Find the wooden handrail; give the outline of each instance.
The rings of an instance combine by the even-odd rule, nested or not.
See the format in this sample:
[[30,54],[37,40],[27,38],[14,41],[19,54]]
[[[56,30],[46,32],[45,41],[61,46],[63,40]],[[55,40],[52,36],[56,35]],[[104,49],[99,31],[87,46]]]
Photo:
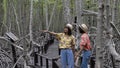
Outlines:
[[60,56],[54,57],[51,58],[41,54],[36,53],[38,54],[38,55],[49,60],[54,60],[52,59],[56,60],[60,58]]

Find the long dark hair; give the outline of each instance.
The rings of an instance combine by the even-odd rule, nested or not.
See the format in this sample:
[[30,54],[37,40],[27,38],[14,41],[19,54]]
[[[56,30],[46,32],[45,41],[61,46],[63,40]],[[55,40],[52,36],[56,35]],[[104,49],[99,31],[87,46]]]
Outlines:
[[68,29],[68,35],[71,36],[72,34],[72,30],[68,27],[64,26],[66,27],[63,27]]

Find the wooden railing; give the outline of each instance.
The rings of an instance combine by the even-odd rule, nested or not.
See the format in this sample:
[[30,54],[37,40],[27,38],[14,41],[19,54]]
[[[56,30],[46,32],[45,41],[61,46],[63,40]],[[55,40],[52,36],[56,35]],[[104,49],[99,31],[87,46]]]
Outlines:
[[[49,44],[50,46],[52,42],[53,44],[53,40],[54,39],[50,40],[43,46],[38,47],[40,46],[36,46],[35,45],[33,54],[34,60],[34,64],[32,66],[33,68],[37,68],[34,66],[38,66],[42,68],[42,67],[47,68],[59,68],[59,67],[56,62],[60,57],[61,56],[54,57],[50,58],[52,57],[48,57],[48,55],[46,55],[47,51],[48,50],[44,48],[48,48]],[[53,63],[50,65],[49,62]]]
[[45,66],[46,64],[46,68],[50,68],[49,65],[49,61],[52,62],[52,68],[59,68],[59,67],[56,62],[60,57],[61,56],[50,58],[49,57],[39,54],[36,55],[40,56],[40,67],[43,67],[43,62],[44,64],[43,59],[45,59],[45,64],[46,62]]

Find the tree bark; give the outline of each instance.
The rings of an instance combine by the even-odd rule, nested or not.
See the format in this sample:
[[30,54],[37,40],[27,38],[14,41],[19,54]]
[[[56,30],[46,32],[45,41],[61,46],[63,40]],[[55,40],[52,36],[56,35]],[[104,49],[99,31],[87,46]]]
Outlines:
[[77,24],[76,28],[77,32],[76,30],[76,47],[74,48],[78,48],[79,47],[80,37],[79,38],[80,35],[79,34],[78,25],[81,25],[83,22],[82,14],[83,12],[82,5],[83,7],[83,0],[77,0],[75,1],[76,7],[76,14],[77,18],[77,22],[76,26]]
[[71,20],[71,15],[70,11],[71,13],[70,8],[70,0],[63,0],[63,8],[64,18],[64,22],[67,23],[72,23]]
[[98,11],[97,24],[97,31],[96,44],[96,63],[95,67],[98,68],[103,68],[102,65],[103,67],[102,63],[103,65],[102,61],[103,63],[102,57],[103,53],[102,55],[102,49],[103,51],[102,46],[104,45],[102,39],[103,41],[103,34],[102,36],[103,32],[103,19],[104,15],[103,17],[104,7],[103,0],[98,0],[99,4],[99,8],[98,6],[99,10]]
[[54,5],[50,18],[49,23],[49,27],[48,25],[47,29],[48,31],[50,27],[52,22],[53,16],[55,12],[56,4],[57,6],[57,1],[55,1]]
[[46,29],[48,29],[48,28],[49,22],[48,24],[49,20],[48,22],[49,18],[48,20],[48,0],[45,0],[45,11],[46,23]]

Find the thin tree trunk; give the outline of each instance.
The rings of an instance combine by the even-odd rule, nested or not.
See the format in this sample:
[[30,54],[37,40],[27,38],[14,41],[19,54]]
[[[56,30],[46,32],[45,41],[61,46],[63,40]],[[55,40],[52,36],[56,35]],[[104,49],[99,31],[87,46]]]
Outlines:
[[55,1],[54,5],[51,16],[50,17],[49,25],[47,29],[48,31],[51,25],[52,21],[55,10],[57,3],[57,1]]
[[[28,57],[31,53],[33,49],[31,48],[33,48],[32,43],[33,42],[32,29],[33,16],[33,0],[30,0],[30,18],[29,27],[29,31],[30,39],[29,46],[32,46],[30,49],[30,53],[29,51],[27,55]],[[24,68],[29,68],[31,67],[27,66],[27,59],[25,57],[24,60],[25,58],[24,63]]]
[[3,27],[4,25],[7,30],[8,32],[8,28],[6,24],[7,16],[7,0],[3,0],[3,4],[4,14],[3,23]]
[[112,11],[113,9],[112,14],[112,21],[113,23],[117,23],[117,4],[118,0],[113,0],[113,7]]
[[64,18],[64,22],[67,23],[72,23],[71,20],[70,7],[70,0],[63,0],[63,8]]
[[110,0],[106,0],[106,6],[105,4],[106,12],[105,13],[106,17],[104,18],[106,18],[105,29],[106,27],[108,31],[110,27],[110,12],[111,14],[110,9]]
[[98,17],[98,18],[97,22],[98,20],[97,25],[97,31],[96,44],[96,66],[94,67],[99,68],[103,68],[102,65],[103,67],[102,63],[103,65],[102,61],[103,63],[102,57],[103,53],[102,55],[102,49],[103,51],[102,46],[104,45],[102,39],[103,41],[103,34],[102,36],[103,32],[103,25],[102,27],[103,23],[103,19],[104,15],[103,17],[104,7],[103,0],[98,0],[99,4]]
[[77,22],[79,24],[83,23],[82,18],[83,9],[82,8],[83,4],[83,0],[76,0],[76,10]]
[[[16,24],[17,24],[18,32],[19,35],[18,36],[20,37],[21,35],[20,34],[22,34],[20,33],[20,25],[19,25],[19,21],[18,21],[18,14],[17,15],[16,8],[15,8],[14,3],[11,3],[12,6],[13,8],[14,13],[16,18],[15,20],[16,20]],[[13,1],[14,2],[14,1]]]
[[[82,18],[83,8],[82,10],[83,3],[82,5],[83,1],[84,0],[77,0],[75,1],[76,7],[76,11],[77,21],[77,25],[79,25],[82,23]],[[76,28],[77,32],[76,30],[76,40],[77,38],[76,45],[77,45],[76,48],[79,46],[79,41],[80,43],[79,37],[79,33],[78,26]]]
[[45,0],[45,11],[46,15],[45,13],[46,17],[46,29],[48,29],[48,0]]
[[29,27],[30,37],[30,41],[33,41],[32,31],[32,27],[33,17],[33,0],[31,0],[30,4],[31,2],[30,11],[30,20]]

